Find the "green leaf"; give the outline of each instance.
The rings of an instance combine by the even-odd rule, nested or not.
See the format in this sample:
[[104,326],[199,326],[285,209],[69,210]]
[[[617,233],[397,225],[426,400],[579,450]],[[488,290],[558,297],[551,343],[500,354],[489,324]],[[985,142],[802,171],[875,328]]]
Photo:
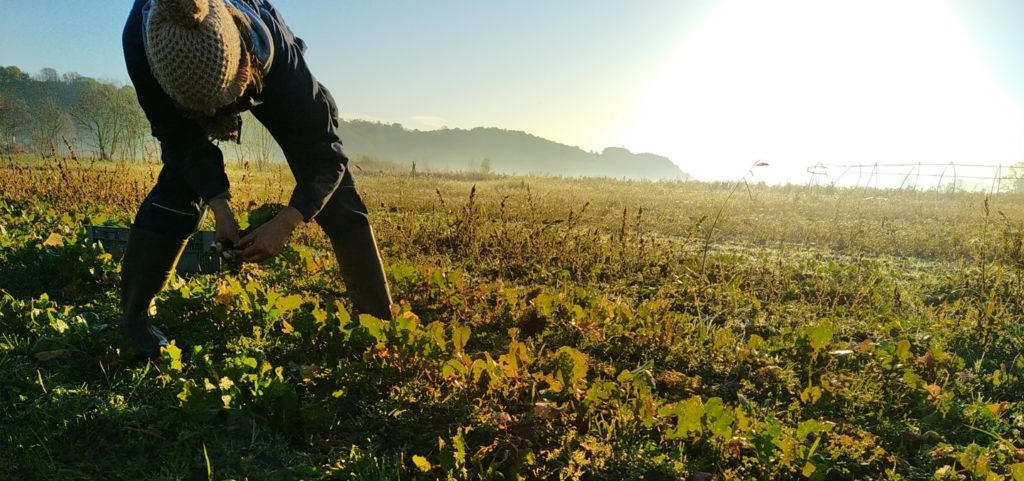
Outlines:
[[823,393],[820,387],[816,386],[811,386],[803,390],[800,396],[801,401],[802,401],[806,404],[812,405],[816,403],[821,397]]
[[458,467],[464,466],[466,461],[466,449],[464,436],[465,430],[460,427],[455,435],[452,439],[452,442],[454,450],[454,458]]
[[391,332],[396,334],[401,339],[408,341],[419,332],[418,321],[415,317],[403,315],[392,320],[389,326]]
[[359,319],[359,324],[368,331],[371,336],[379,343],[384,343],[386,340],[386,336],[383,331],[386,321],[383,321],[367,314],[360,314]]
[[911,388],[915,389],[924,384],[923,380],[920,376],[913,372],[908,370],[904,374],[903,379],[906,385]]
[[183,365],[181,361],[181,351],[172,340],[171,345],[161,348],[163,359],[168,363],[171,371],[182,372],[183,368]]
[[254,371],[258,366],[258,362],[255,358],[246,356],[246,357],[237,358],[237,363],[241,366],[248,367],[249,369]]
[[817,468],[813,463],[807,462],[802,470],[802,476],[809,478],[813,475]]
[[556,351],[556,370],[555,375],[561,383],[567,386],[575,386],[585,380],[588,368],[588,359],[586,355],[575,349],[567,346],[563,346]]
[[820,351],[825,348],[831,343],[834,333],[834,329],[832,326],[825,324],[812,327],[808,333],[808,338],[811,348],[815,351]]
[[326,324],[328,317],[328,312],[318,306],[311,311],[311,314],[314,321],[318,328],[322,328]]
[[687,436],[690,433],[699,433],[702,429],[702,420],[705,411],[704,406],[699,396],[694,396],[677,406],[676,410],[678,417],[676,431],[668,438],[679,438]]
[[300,308],[303,302],[303,297],[300,295],[290,295],[292,296],[281,297],[276,300],[276,307],[283,312],[288,312]]
[[1024,481],[1024,463],[1017,463],[1009,466],[1010,476],[1013,481]]
[[452,340],[455,352],[461,352],[468,342],[471,334],[470,328],[466,326],[454,328],[452,335]]
[[336,300],[334,304],[335,310],[335,315],[337,318],[340,326],[343,331],[351,321],[351,317],[349,313],[342,304],[341,302]]
[[796,433],[798,440],[804,440],[806,439],[811,435],[819,433],[824,433],[830,431],[832,426],[830,424],[811,419],[803,422],[798,425]]
[[895,355],[900,361],[904,361],[908,360],[912,356],[911,349],[911,343],[907,340],[902,340],[898,342],[896,348]]
[[482,374],[486,372],[491,376],[491,371],[490,367],[486,361],[482,359],[477,359],[472,363],[471,368],[473,381],[474,383],[479,382]]
[[57,233],[51,233],[43,243],[44,246],[51,247],[64,247],[64,237]]
[[708,427],[712,435],[720,439],[727,440],[731,438],[733,433],[733,424],[735,419],[731,411],[720,398],[714,397],[708,400],[704,407]]
[[424,473],[429,472],[432,468],[431,464],[424,456],[414,455],[412,459],[414,464],[420,471]]
[[443,324],[437,320],[427,325],[425,329],[428,339],[430,339],[436,348],[442,351],[445,349],[446,345],[445,332]]
[[[601,403],[606,401],[612,397],[614,386],[614,384],[606,381],[595,381],[587,391],[585,399],[592,405],[598,405]],[[665,416],[670,415],[659,410],[659,415]],[[661,409],[665,409],[663,406]]]
[[442,367],[442,377],[447,378],[457,375],[465,376],[469,371],[462,361],[455,359],[450,359]]

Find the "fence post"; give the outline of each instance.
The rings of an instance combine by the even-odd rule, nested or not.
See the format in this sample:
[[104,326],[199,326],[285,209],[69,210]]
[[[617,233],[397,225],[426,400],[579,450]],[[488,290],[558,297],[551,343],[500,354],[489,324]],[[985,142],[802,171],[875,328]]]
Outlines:
[[1002,165],[1000,163],[996,170],[996,174],[992,182],[992,186],[990,189],[990,195],[1000,193],[1000,185]]

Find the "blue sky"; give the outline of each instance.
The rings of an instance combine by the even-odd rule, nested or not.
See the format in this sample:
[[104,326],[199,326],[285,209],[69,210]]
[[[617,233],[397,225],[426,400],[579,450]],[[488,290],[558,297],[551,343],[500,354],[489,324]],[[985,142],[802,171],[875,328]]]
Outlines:
[[[611,145],[664,154],[703,178],[733,178],[756,159],[778,166],[775,180],[789,179],[815,161],[963,161],[1010,162],[1024,159],[1024,2],[1009,0],[773,0],[654,0],[620,1],[586,0],[494,2],[387,0],[368,2],[329,0],[277,0],[276,4],[295,32],[309,43],[308,63],[339,101],[343,117],[396,122],[415,128],[494,126],[525,131],[595,151]],[[130,0],[0,0],[0,65],[15,65],[32,74],[45,67],[126,83],[119,35]]]
[[[274,2],[296,33],[309,43],[308,60],[313,71],[338,99],[344,116],[400,122],[417,128],[495,126],[525,130],[577,144],[622,102],[626,102],[651,70],[669,53],[679,29],[697,20],[705,2],[688,3],[669,0],[627,2],[551,2],[532,0],[516,2],[416,1],[357,2],[330,0],[279,0]],[[120,55],[119,33],[131,1],[33,0],[3,0],[5,13],[0,22],[0,64],[15,65],[31,73],[47,67],[126,82],[127,78]]]

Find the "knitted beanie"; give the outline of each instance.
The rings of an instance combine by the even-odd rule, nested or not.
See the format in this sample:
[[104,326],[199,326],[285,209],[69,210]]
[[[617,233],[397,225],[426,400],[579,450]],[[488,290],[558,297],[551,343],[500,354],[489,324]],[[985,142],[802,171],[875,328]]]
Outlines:
[[211,116],[220,108],[233,102],[241,96],[249,81],[249,57],[244,53],[239,30],[224,0],[151,0],[145,28],[147,58],[154,76],[164,91],[183,108],[194,113]]

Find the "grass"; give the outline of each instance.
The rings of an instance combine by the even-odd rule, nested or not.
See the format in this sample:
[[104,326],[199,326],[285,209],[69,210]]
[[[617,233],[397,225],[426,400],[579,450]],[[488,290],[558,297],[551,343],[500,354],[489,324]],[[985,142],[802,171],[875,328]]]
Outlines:
[[[661,183],[359,170],[355,174],[378,234],[399,310],[392,323],[352,316],[324,235],[313,225],[302,227],[282,257],[229,274],[178,278],[158,299],[158,322],[175,336],[175,345],[154,365],[123,360],[116,346],[118,261],[84,240],[84,222],[127,222],[155,175],[156,165],[96,164],[73,160],[7,159],[0,166],[0,472],[10,479],[683,479],[710,472],[719,479],[1024,479],[1024,324],[1023,197],[966,193],[857,190],[708,183]],[[231,167],[235,206],[241,210],[287,199],[292,181],[280,167],[267,172]]]

